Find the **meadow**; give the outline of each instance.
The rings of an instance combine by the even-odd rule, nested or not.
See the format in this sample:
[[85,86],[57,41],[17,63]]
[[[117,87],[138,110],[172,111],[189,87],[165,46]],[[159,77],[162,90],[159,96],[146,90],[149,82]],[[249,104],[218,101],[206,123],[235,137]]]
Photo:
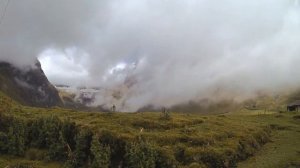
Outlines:
[[[116,167],[120,166],[127,167],[177,167],[186,168],[209,167],[239,167],[243,168],[252,167],[279,167],[300,167],[300,112],[294,112],[255,110],[251,110],[242,108],[225,114],[213,114],[181,113],[171,112],[167,114],[160,112],[122,113],[82,112],[74,110],[56,107],[47,109],[22,106],[6,97],[2,94],[1,99],[1,112],[3,116],[10,117],[27,122],[32,122],[38,120],[46,120],[56,118],[62,122],[74,122],[78,131],[85,130],[90,131],[93,137],[97,136],[99,142],[105,146],[109,146],[110,152],[107,153],[109,158],[108,167]],[[0,158],[0,167],[23,167],[50,167],[65,167],[69,157],[64,160],[54,159],[49,159],[49,150],[46,146],[40,148],[29,144],[22,155],[16,156],[9,154],[3,153]],[[95,157],[92,152],[89,154],[79,167],[92,167],[92,163]],[[75,144],[71,151],[75,156],[78,155],[76,142],[79,142],[80,133],[77,133],[74,137]],[[37,154],[45,157],[35,156]],[[89,152],[92,150],[90,145]]]

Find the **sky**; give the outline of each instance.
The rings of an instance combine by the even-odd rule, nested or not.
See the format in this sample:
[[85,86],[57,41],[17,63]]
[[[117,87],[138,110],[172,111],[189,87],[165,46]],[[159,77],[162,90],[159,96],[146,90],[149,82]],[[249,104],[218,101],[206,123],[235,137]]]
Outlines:
[[[149,104],[160,106],[168,106],[192,100],[207,98],[216,98],[221,99],[231,97],[238,99],[248,97],[261,90],[273,92],[285,89],[298,87],[300,81],[298,77],[300,57],[300,8],[298,0],[258,0],[248,1],[226,0],[221,1],[213,0],[95,0],[84,1],[64,0],[28,0],[24,1],[10,0],[5,16],[0,26],[0,60],[9,62],[19,67],[25,67],[33,64],[38,57],[46,74],[51,82],[55,84],[64,84],[76,86],[94,86],[112,89],[120,87],[129,80],[134,81],[132,86],[124,91],[122,101],[126,106],[128,110],[134,110]],[[0,15],[4,11],[6,0],[0,0]],[[100,98],[101,104],[104,99]]]

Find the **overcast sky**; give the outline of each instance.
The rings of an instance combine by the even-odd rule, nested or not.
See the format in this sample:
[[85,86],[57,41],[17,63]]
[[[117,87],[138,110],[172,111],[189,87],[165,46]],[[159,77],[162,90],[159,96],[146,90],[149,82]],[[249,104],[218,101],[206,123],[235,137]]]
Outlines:
[[[63,0],[11,0],[0,28],[0,59],[11,62],[20,67],[32,64],[38,56],[50,81],[56,84],[80,85],[109,87],[119,85],[129,76],[137,82],[126,95],[126,103],[137,108],[147,104],[170,105],[195,99],[218,96],[225,97],[229,95],[237,97],[248,95],[258,90],[276,91],[289,87],[299,87],[300,37],[300,9],[298,0],[255,0],[249,1],[227,0],[92,0],[85,1]],[[4,10],[6,0],[0,0],[0,15]]]

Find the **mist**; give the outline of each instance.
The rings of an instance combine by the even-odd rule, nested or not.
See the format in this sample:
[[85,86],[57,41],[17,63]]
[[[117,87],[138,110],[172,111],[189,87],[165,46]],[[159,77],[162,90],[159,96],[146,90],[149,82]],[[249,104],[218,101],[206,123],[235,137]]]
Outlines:
[[[38,58],[41,62],[43,68],[51,83],[83,86],[100,87],[110,91],[118,93],[122,96],[112,96],[105,91],[97,96],[95,105],[104,104],[117,104],[120,111],[134,111],[147,105],[163,106],[167,107],[192,100],[199,100],[208,98],[215,100],[228,99],[241,100],[253,96],[257,91],[276,92],[289,88],[298,88],[300,80],[297,76],[300,69],[298,65],[300,61],[300,8],[298,0],[262,0],[246,1],[226,0],[222,1],[212,0],[105,0],[76,1],[68,0],[35,0],[19,1],[11,0],[0,28],[0,60],[9,62],[20,67],[32,65]],[[1,0],[0,7],[1,13],[5,4]]]

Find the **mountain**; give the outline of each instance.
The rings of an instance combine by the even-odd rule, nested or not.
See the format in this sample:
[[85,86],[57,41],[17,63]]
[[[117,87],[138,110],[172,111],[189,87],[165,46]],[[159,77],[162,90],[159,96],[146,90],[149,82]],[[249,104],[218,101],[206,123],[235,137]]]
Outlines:
[[41,107],[62,106],[62,102],[56,89],[48,80],[41,67],[40,62],[39,64],[38,60],[34,67],[23,69],[18,68],[9,63],[5,62],[0,62],[0,90],[7,95],[20,103],[24,105],[32,106]]

